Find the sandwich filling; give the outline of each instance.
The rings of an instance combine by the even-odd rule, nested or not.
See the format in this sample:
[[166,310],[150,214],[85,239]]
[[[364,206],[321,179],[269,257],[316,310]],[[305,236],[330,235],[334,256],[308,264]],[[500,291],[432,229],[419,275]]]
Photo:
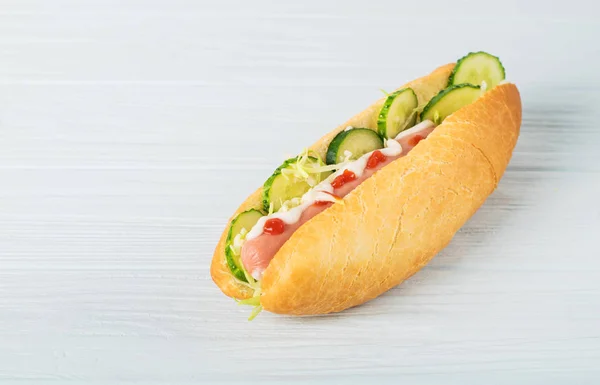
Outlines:
[[[245,240],[241,247],[241,261],[244,269],[256,280],[260,280],[264,271],[277,252],[299,227],[318,214],[337,202],[342,202],[344,197],[361,183],[383,167],[406,154],[422,140],[426,139],[435,127],[432,121],[427,120],[420,123],[408,130],[402,132],[393,139],[386,140],[383,148],[367,152],[355,160],[349,160],[336,165],[338,169],[324,180],[313,187],[294,202],[284,202],[281,209],[277,212],[261,217],[245,236]],[[352,155],[347,153],[347,159]],[[295,207],[287,209],[290,205]]]

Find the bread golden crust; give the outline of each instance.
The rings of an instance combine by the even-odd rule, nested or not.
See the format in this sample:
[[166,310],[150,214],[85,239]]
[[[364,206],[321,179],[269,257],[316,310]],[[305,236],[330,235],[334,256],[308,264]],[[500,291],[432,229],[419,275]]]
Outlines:
[[[266,310],[277,313],[301,315],[335,312],[364,303],[397,285],[417,271],[450,242],[455,233],[476,211],[494,189],[507,164],[519,134],[521,109],[519,93],[514,85],[508,84],[495,87],[474,103],[465,107],[449,117],[406,156],[393,162],[362,183],[339,203],[319,214],[299,228],[278,252],[270,263],[263,277],[261,303]],[[490,143],[480,138],[494,141]]]
[[[269,265],[263,277],[261,303],[265,309],[277,313],[301,315],[335,312],[366,302],[397,285],[417,271],[450,242],[455,233],[480,206],[495,188],[507,165],[518,137],[521,119],[521,104],[518,91],[513,84],[496,86],[475,102],[450,116],[405,157],[398,159],[377,172],[345,197],[342,204],[336,204],[313,218],[298,229],[279,251]],[[212,278],[226,295],[246,299],[252,292],[233,278],[226,265],[223,253],[226,231],[217,246],[211,268]],[[348,125],[375,129],[382,99],[315,143],[311,148],[323,156],[331,139]],[[415,90],[422,104],[444,88],[453,63],[439,68],[431,74],[407,84]],[[260,188],[248,198],[234,214],[260,205]]]

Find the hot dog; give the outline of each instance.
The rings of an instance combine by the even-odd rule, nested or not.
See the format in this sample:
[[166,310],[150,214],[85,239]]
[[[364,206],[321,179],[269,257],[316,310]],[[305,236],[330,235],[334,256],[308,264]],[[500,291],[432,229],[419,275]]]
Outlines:
[[480,206],[497,185],[510,159],[519,134],[521,119],[521,100],[516,86],[505,81],[504,69],[498,58],[484,52],[475,52],[401,87],[323,137],[300,155],[284,162],[263,185],[243,203],[232,217],[215,250],[210,275],[225,294],[243,302],[277,313],[297,315],[321,314],[340,311],[372,299],[411,276],[449,243],[455,233]]

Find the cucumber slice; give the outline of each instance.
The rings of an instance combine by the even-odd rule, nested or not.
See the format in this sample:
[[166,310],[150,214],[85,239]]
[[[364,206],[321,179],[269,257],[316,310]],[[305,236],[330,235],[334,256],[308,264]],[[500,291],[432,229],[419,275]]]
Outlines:
[[380,112],[377,123],[379,134],[387,138],[393,138],[403,131],[411,127],[415,124],[417,116],[416,110],[418,106],[418,100],[414,91],[410,88],[406,88],[395,92],[388,96]]
[[364,154],[377,149],[383,148],[384,145],[382,137],[374,131],[366,128],[354,128],[346,131],[342,131],[336,135],[330,144],[327,151],[326,160],[327,164],[335,164],[340,163],[344,160],[346,151],[348,151],[352,154],[350,158],[351,160],[357,159]]
[[[331,172],[331,171],[314,174],[310,174],[309,178],[299,177],[292,175],[288,175],[283,172],[283,169],[290,168],[302,159],[302,157],[297,157],[286,160],[281,166],[279,166],[267,181],[263,184],[263,205],[265,210],[268,211],[272,203],[274,212],[279,210],[284,202],[294,198],[300,197],[310,189],[310,188],[326,178]],[[323,164],[321,160],[310,155],[306,161],[306,166],[322,166]]]
[[432,120],[436,125],[441,123],[446,117],[463,107],[473,102],[482,95],[480,87],[470,84],[460,84],[451,86],[442,91],[432,98],[426,106],[425,106],[421,115],[421,120]]
[[492,88],[505,79],[505,70],[499,58],[488,53],[480,51],[478,52],[470,53],[457,61],[455,68],[450,76],[448,86],[467,83],[475,85],[481,85],[484,80],[488,90]]
[[236,236],[241,233],[244,228],[248,233],[252,228],[263,215],[261,212],[255,209],[251,209],[241,213],[232,220],[226,240],[225,252],[227,265],[234,276],[240,281],[247,282],[243,267],[241,262],[239,253],[236,253],[232,248],[233,243]]

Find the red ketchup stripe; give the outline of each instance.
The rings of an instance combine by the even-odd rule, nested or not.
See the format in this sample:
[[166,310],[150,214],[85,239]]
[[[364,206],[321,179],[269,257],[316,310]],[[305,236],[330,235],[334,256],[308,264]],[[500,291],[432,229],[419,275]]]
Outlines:
[[[328,201],[324,201],[316,200],[313,204],[313,205],[320,206],[326,205],[334,202]],[[338,200],[342,198],[337,195],[326,191],[320,191],[323,193],[327,194],[331,196],[335,199]]]
[[355,173],[351,171],[346,169],[342,174],[338,176],[333,180],[331,184],[333,188],[338,188],[343,186],[343,185],[356,179],[356,177]]
[[366,167],[367,169],[371,169],[377,167],[378,164],[385,161],[387,157],[382,153],[378,150],[375,150],[368,159]]
[[420,135],[416,135],[409,139],[408,144],[413,147],[417,145],[420,141],[424,139],[424,137]]
[[321,191],[321,192],[329,195],[336,199],[341,199],[341,197],[333,193],[332,193],[325,191]]
[[277,218],[273,218],[266,221],[263,228],[263,232],[267,234],[274,235],[278,235],[283,233],[285,229],[285,224],[281,219]]

